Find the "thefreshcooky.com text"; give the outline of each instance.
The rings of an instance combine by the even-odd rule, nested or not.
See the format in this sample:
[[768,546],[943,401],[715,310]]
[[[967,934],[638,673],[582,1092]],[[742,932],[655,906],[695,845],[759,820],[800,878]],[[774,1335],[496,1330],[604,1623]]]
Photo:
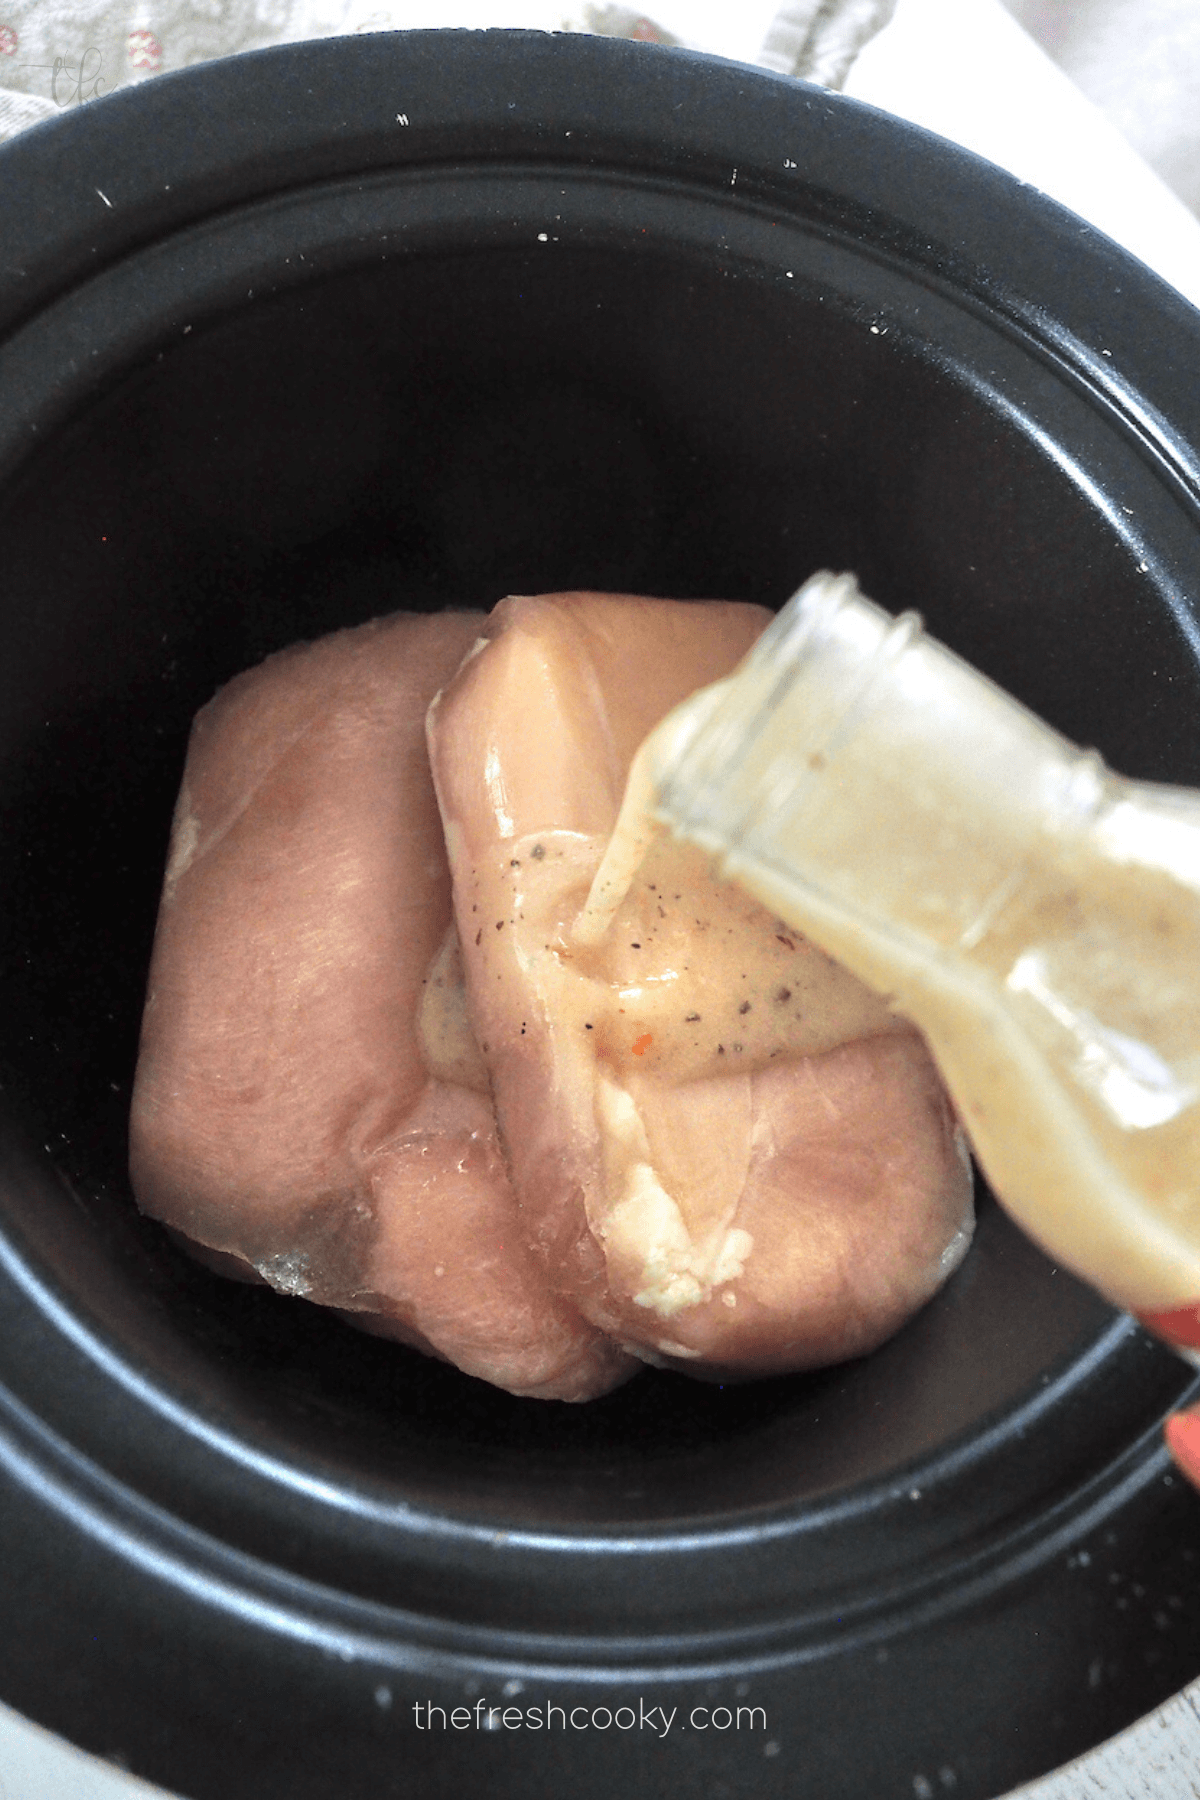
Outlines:
[[496,1704],[480,1698],[473,1707],[457,1706],[447,1709],[433,1702],[413,1702],[414,1721],[418,1730],[589,1730],[648,1731],[665,1738],[673,1728],[699,1730],[766,1729],[766,1712],[762,1706],[695,1706],[682,1718],[677,1718],[679,1707],[657,1704],[647,1707],[645,1702],[613,1708],[579,1705],[567,1707],[554,1703],[522,1707]]

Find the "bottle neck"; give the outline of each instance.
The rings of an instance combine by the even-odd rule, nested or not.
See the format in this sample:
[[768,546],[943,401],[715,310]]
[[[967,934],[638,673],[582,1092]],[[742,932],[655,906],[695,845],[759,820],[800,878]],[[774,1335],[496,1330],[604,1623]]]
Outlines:
[[670,826],[746,863],[761,862],[870,924],[949,949],[972,950],[1023,883],[1031,866],[1086,832],[1105,793],[1105,770],[1094,753],[1082,754],[949,651],[927,637],[915,613],[895,619],[862,597],[851,577],[815,576],[761,638],[693,739],[667,744],[656,772],[657,814]]

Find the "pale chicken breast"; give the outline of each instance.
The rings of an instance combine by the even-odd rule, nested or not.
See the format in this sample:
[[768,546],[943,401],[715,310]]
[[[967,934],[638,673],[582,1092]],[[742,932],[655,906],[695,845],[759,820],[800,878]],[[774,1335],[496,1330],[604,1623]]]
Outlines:
[[479,614],[394,617],[284,652],[230,683],[196,718],[174,825],[150,977],[131,1119],[131,1177],[141,1206],[188,1237],[284,1291],[347,1310],[366,1326],[427,1350],[514,1392],[579,1401],[611,1389],[636,1366],[549,1283],[527,1244],[497,1140],[487,1078],[457,1000],[447,858],[425,750],[424,711],[480,632]]
[[485,636],[429,711],[430,755],[449,855],[469,1006],[527,1239],[549,1286],[633,1355],[720,1377],[806,1368],[861,1353],[880,1343],[935,1291],[965,1252],[973,1223],[966,1150],[924,1043],[881,999],[738,890],[714,879],[698,852],[661,841],[649,854],[602,942],[584,947],[571,932],[617,817],[631,756],[646,734],[679,700],[731,671],[770,617],[756,606],[572,594],[505,600],[490,617]]
[[870,1349],[932,1293],[964,1251],[970,1232],[970,1180],[944,1096],[921,1041],[850,975],[712,872],[695,851],[660,843],[649,853],[602,943],[583,947],[572,929],[610,834],[635,748],[671,705],[730,670],[767,621],[756,607],[572,595],[506,602],[492,615],[399,616],[283,653],[228,685],[196,719],[176,815],[151,972],[131,1124],[131,1169],[139,1202],[221,1265],[322,1303],[516,1393],[580,1401],[611,1389],[645,1359],[719,1377],[807,1367]]

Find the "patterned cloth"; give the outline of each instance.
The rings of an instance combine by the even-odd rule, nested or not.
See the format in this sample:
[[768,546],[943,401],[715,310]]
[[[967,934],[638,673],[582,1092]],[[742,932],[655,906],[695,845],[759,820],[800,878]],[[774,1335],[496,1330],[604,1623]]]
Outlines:
[[339,20],[319,21],[307,0],[113,0],[0,0],[0,110],[0,135],[7,135],[53,110],[79,104],[169,68],[177,69],[231,52],[261,47],[294,37],[320,35],[338,28]]
[[577,0],[309,0],[0,0],[0,139],[61,108],[78,104],[164,71],[178,69],[219,56],[286,42],[337,34],[441,25],[505,25],[587,32],[675,44],[759,60],[772,69],[839,85],[859,49],[892,15],[897,0],[788,0],[775,16],[764,13],[759,45],[745,40],[755,9],[649,0],[654,17],[633,6]]

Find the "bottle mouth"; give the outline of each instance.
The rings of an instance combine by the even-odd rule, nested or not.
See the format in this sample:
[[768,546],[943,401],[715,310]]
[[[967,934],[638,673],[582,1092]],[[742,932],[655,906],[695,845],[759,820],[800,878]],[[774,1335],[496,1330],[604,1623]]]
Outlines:
[[[853,735],[879,687],[923,627],[917,613],[893,617],[864,597],[853,574],[820,571],[812,576],[786,604],[690,731],[663,732],[654,757],[658,816],[683,833],[719,833],[726,848],[739,848],[758,835],[763,823],[802,806],[811,783]],[[786,719],[786,742],[775,727],[781,716]]]
[[[863,596],[853,575],[822,571],[803,584],[731,677],[672,715],[647,744],[652,811],[661,823],[722,859],[729,873],[752,866],[768,869],[872,929],[949,949],[973,943],[1008,896],[1025,860],[1031,827],[1027,804],[1010,778],[1013,703],[981,675],[927,635],[917,612],[893,616]],[[1053,734],[1021,709],[1018,739],[1027,725],[1036,742],[1024,746],[1024,761],[1035,768]]]

